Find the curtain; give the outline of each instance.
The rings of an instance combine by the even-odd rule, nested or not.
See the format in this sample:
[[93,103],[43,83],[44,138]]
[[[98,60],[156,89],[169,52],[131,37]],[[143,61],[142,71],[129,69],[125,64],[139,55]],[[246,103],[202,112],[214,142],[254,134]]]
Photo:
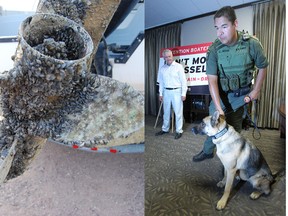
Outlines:
[[181,22],[173,24],[145,31],[145,114],[153,115],[157,115],[159,107],[159,102],[157,92],[158,88],[157,87],[157,76],[159,64],[160,52],[161,48],[168,48],[178,46],[180,46],[181,40]]
[[254,15],[253,27],[254,35],[261,41],[269,62],[269,65],[267,69],[267,75],[263,85],[256,109],[258,121],[257,120],[258,127],[271,128],[279,128],[279,114],[278,109],[281,103],[285,103],[286,93],[286,61],[285,63],[286,55],[286,37],[285,33],[286,25],[285,21],[286,19],[285,0],[276,0],[268,2],[253,5]]

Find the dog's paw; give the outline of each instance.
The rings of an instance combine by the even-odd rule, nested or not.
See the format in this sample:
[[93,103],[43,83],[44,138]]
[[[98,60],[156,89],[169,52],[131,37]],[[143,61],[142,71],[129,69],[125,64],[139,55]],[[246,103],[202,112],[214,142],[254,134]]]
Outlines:
[[250,198],[254,200],[258,199],[261,195],[262,193],[258,191],[255,191],[250,194]]
[[226,201],[225,201],[221,199],[220,199],[217,204],[216,209],[219,210],[223,210],[224,209],[226,205]]
[[225,182],[224,181],[220,181],[217,183],[217,187],[222,188],[225,186]]

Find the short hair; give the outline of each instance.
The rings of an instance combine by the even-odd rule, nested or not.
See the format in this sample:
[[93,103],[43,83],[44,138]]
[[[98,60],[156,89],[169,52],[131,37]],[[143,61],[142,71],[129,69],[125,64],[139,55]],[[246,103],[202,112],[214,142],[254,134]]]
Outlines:
[[223,16],[225,17],[233,24],[237,18],[235,12],[235,10],[230,6],[225,6],[223,7],[217,11],[215,15],[214,16],[214,21],[217,18],[219,18]]
[[165,53],[169,53],[173,55],[172,51],[169,49],[164,49],[162,53],[162,55],[163,57]]

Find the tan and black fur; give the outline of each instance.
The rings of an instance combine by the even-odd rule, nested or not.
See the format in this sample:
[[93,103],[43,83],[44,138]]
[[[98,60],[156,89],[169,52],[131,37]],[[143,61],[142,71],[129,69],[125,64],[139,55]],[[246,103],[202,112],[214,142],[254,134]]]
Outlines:
[[219,115],[218,110],[211,116],[209,116],[203,119],[202,123],[192,129],[195,134],[200,133],[213,137],[213,142],[217,148],[217,154],[221,161],[225,169],[224,179],[217,184],[218,187],[225,187],[224,194],[218,202],[216,208],[220,210],[224,209],[227,203],[236,173],[238,173],[240,178],[251,183],[255,191],[250,194],[250,198],[254,199],[258,199],[263,193],[267,195],[271,192],[271,184],[273,181],[273,177],[270,169],[262,154],[256,146],[246,139],[231,126],[227,124],[224,117]]

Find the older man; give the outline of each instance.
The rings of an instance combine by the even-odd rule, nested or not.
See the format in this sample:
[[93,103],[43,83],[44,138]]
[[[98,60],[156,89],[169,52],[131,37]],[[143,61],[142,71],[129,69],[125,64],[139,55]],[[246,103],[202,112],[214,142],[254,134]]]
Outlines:
[[169,132],[170,127],[171,109],[171,104],[175,114],[175,118],[176,130],[175,139],[179,139],[182,135],[183,131],[182,126],[183,128],[183,102],[186,99],[187,85],[186,77],[184,71],[183,66],[175,61],[174,62],[172,51],[166,48],[162,53],[165,63],[158,71],[159,95],[159,99],[162,103],[163,100],[164,114],[164,119],[161,131],[158,132],[154,135],[159,136]]

